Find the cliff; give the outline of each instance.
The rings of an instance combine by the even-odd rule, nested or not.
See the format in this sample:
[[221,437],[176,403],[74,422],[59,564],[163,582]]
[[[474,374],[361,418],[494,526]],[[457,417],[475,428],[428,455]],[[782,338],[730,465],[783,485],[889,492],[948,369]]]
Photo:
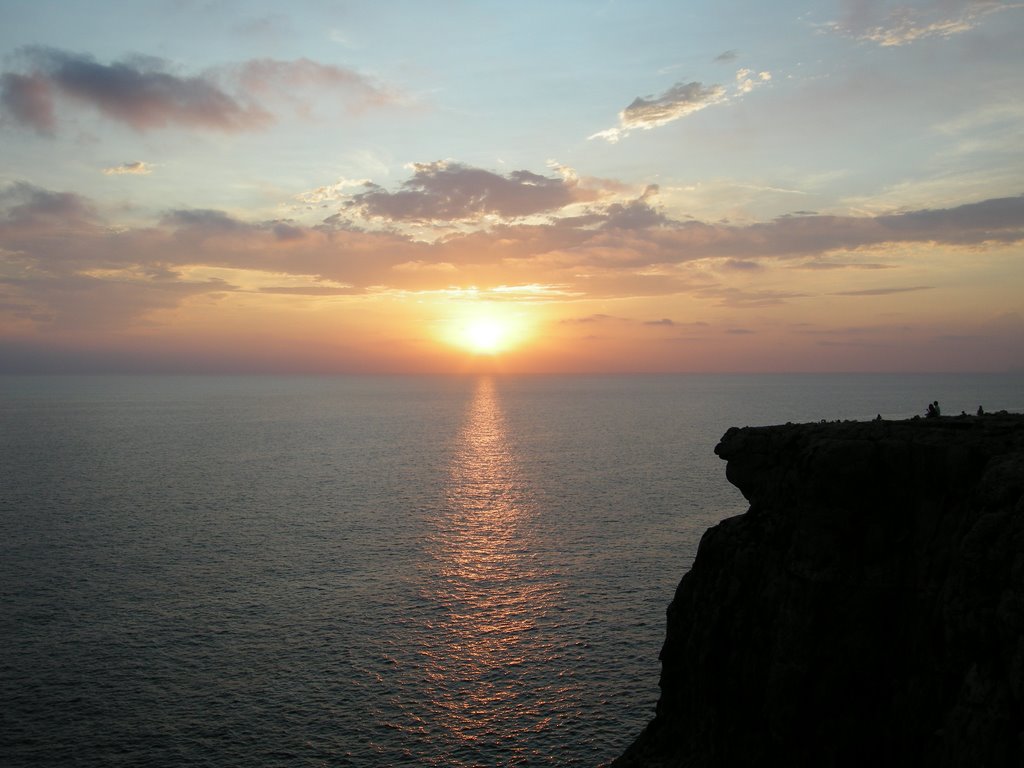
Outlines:
[[792,425],[728,430],[715,450],[727,463],[726,474],[750,502],[749,510],[706,531],[691,571],[684,576],[669,607],[657,715],[629,750],[612,764],[615,768],[638,766],[928,766],[1024,766],[1024,416],[1001,413],[993,416]]

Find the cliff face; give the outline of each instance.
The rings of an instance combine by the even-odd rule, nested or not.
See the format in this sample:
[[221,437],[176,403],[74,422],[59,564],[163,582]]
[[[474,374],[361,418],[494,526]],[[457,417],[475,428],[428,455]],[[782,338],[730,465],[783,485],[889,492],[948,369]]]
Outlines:
[[726,474],[750,502],[750,510],[706,531],[691,571],[684,576],[670,605],[656,718],[613,767],[635,766],[1024,766],[1024,416],[1000,414],[893,422],[837,423],[730,429],[715,450],[727,463]]

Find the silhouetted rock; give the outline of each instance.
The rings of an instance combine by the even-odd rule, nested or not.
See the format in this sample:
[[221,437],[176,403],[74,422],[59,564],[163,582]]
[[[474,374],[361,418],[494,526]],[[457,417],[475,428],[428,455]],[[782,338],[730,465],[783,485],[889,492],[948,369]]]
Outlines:
[[668,609],[667,636],[662,652],[661,695],[654,720],[614,766],[815,766],[1024,766],[1024,416],[1004,414],[970,417],[794,425],[728,430],[715,452],[728,462],[725,474],[750,502],[750,511],[709,528]]

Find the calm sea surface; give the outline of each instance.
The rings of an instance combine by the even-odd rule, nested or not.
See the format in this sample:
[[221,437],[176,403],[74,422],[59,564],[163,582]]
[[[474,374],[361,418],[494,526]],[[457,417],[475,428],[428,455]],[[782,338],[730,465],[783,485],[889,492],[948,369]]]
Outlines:
[[619,754],[654,713],[666,606],[706,527],[746,508],[712,449],[728,426],[844,418],[907,418],[938,398],[946,412],[1024,408],[1024,376],[894,376],[400,377],[0,377],[0,764],[7,766],[487,766],[514,765],[596,766]]

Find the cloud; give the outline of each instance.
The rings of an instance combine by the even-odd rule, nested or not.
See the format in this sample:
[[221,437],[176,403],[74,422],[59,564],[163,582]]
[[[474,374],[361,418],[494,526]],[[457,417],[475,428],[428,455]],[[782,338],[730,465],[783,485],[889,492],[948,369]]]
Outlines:
[[[582,203],[586,216],[501,219],[493,226],[456,232],[429,242],[396,231],[347,228],[336,222],[312,226],[291,220],[247,221],[219,210],[187,209],[167,211],[158,221],[134,226],[114,226],[92,202],[77,195],[19,183],[0,188],[0,293],[6,294],[0,313],[8,322],[73,326],[75,314],[97,323],[106,318],[137,318],[200,297],[242,292],[303,296],[346,296],[392,291],[442,291],[475,286],[492,296],[520,300],[688,295],[738,309],[777,305],[805,295],[798,286],[752,285],[755,268],[784,263],[806,266],[835,262],[847,267],[866,268],[863,251],[883,246],[897,264],[900,244],[926,244],[969,249],[1024,241],[1024,196],[989,200],[945,209],[921,210],[875,216],[802,216],[745,225],[674,219],[659,211],[649,211],[653,190],[630,203]],[[457,183],[426,169],[430,182],[411,190],[422,197],[410,210],[434,215],[493,210],[505,212],[542,209],[578,193],[566,180],[540,176],[541,200],[520,201],[522,175],[484,174],[482,188],[496,191],[487,203],[434,200],[465,182],[456,166]],[[852,297],[927,290],[925,285],[885,286],[840,293]],[[627,322],[611,315],[594,314],[568,320],[577,323]],[[119,302],[122,310],[98,305],[104,302]]]
[[0,103],[16,122],[35,128],[41,134],[52,135],[56,126],[56,119],[49,81],[41,75],[24,75],[16,73],[3,73],[0,77]]
[[459,270],[455,265],[449,262],[433,262],[420,260],[401,263],[393,266],[391,270],[402,272],[438,272],[455,273]]
[[722,265],[725,269],[738,271],[755,271],[759,270],[763,267],[756,262],[745,260],[732,258],[725,261],[723,265]]
[[341,178],[338,182],[328,185],[324,185],[297,195],[296,199],[309,206],[321,206],[327,203],[339,202],[348,198],[351,193],[344,191],[348,189],[371,186],[372,181],[368,179],[351,179]]
[[620,113],[621,124],[624,129],[640,128],[647,129],[663,125],[722,101],[725,97],[725,89],[719,85],[704,86],[697,81],[687,83],[677,83],[659,97],[638,97]]
[[106,65],[89,56],[51,48],[31,47],[19,51],[28,72],[5,72],[0,81],[0,102],[17,123],[50,136],[56,131],[56,103],[90,106],[105,117],[140,132],[173,127],[230,132],[261,130],[275,120],[267,104],[284,103],[300,115],[309,115],[313,99],[307,90],[328,91],[334,100],[342,99],[353,111],[390,102],[394,97],[357,72],[302,59],[292,61],[252,60],[199,75],[185,76],[176,73],[169,63],[157,58],[136,56]]
[[575,177],[563,175],[554,179],[521,169],[504,175],[454,162],[440,161],[413,164],[413,176],[404,182],[398,191],[390,192],[375,184],[366,183],[366,191],[352,195],[346,206],[349,211],[365,217],[407,222],[433,222],[468,220],[490,215],[512,218],[553,211],[575,203],[595,200],[599,196],[596,192],[581,187]]
[[588,316],[573,318],[566,318],[559,321],[559,323],[569,325],[602,323],[610,321],[620,322],[626,319],[602,313],[597,313]]
[[882,47],[899,47],[930,38],[948,38],[975,28],[985,16],[1008,9],[1023,7],[1018,3],[1007,3],[994,0],[949,0],[923,8],[916,8],[907,6],[894,8],[882,18],[875,12],[877,3],[872,0],[848,0],[843,4],[845,13],[840,20],[826,23],[825,28],[836,33],[862,41],[874,43]]
[[833,295],[848,296],[873,296],[888,295],[900,293],[921,291],[926,290],[931,290],[934,286],[912,286],[910,287],[895,287],[855,290],[835,292]]
[[873,262],[852,262],[844,261],[838,262],[815,259],[795,266],[796,269],[819,270],[859,269],[862,270],[880,270],[893,268],[892,265]]
[[639,198],[625,203],[613,203],[605,207],[600,215],[603,227],[607,228],[630,229],[643,229],[660,226],[668,223],[669,219],[664,213],[654,208],[648,201],[657,195],[658,191],[657,185],[649,185]]
[[264,293],[282,295],[327,296],[345,296],[358,295],[364,293],[364,290],[351,287],[309,286],[271,286],[267,287],[259,287],[259,292]]
[[[141,131],[172,125],[181,125],[226,131],[244,130],[265,124],[270,116],[258,107],[241,103],[208,79],[200,77],[183,77],[164,71],[166,64],[156,59],[140,58],[109,64],[102,64],[87,56],[46,48],[25,49],[25,55],[32,65],[30,78],[39,84],[39,102],[46,102],[46,109],[52,117],[55,99],[60,96],[77,103],[88,104],[107,117]],[[40,120],[41,113],[38,109],[35,113],[19,112],[14,115],[22,123],[42,132],[53,132],[53,121]],[[3,94],[5,106],[9,103],[9,92]]]
[[39,314],[41,324],[80,331],[86,329],[120,328],[124,322],[143,316],[155,310],[174,308],[184,299],[201,294],[217,293],[232,290],[232,286],[220,280],[201,281],[169,280],[162,281],[100,278],[84,274],[68,274],[56,276],[38,276],[4,279],[8,286],[18,289],[20,296],[34,306],[48,308]]
[[751,92],[754,88],[771,80],[771,73],[767,71],[763,71],[755,74],[751,70],[743,68],[737,71],[735,78],[737,92],[745,94]]
[[272,228],[275,237],[280,241],[290,241],[301,240],[306,237],[306,233],[304,229],[287,222],[280,221],[273,223]]
[[895,243],[932,243],[956,246],[975,246],[987,243],[1005,244],[1024,241],[1024,196],[992,199],[946,209],[924,210],[873,216],[837,216],[823,215],[778,218],[772,221],[743,226],[697,222],[681,222],[672,227],[663,227],[649,236],[665,249],[675,248],[693,258],[719,257],[749,260],[759,257],[787,259],[822,255],[834,251],[847,251]]
[[716,300],[719,305],[738,308],[750,308],[772,306],[783,304],[791,299],[807,297],[806,293],[795,291],[767,290],[746,290],[725,286],[712,285],[698,288],[694,292],[707,298]]
[[738,51],[733,49],[734,50],[728,50],[723,52],[714,58],[714,61],[726,63],[735,61],[738,57]]
[[60,229],[95,227],[98,221],[98,215],[92,204],[86,199],[74,193],[49,191],[24,182],[17,182],[0,191],[0,230],[9,233],[13,231]]
[[309,113],[309,102],[299,95],[307,89],[322,89],[344,98],[350,110],[357,112],[370,107],[386,105],[395,101],[398,96],[353,70],[323,64],[304,58],[292,61],[282,61],[264,58],[251,60],[230,68],[241,89],[249,98],[282,99],[289,101],[302,113]]
[[[727,88],[718,84],[706,86],[699,82],[693,81],[688,83],[678,82],[659,96],[636,97],[628,106],[619,113],[619,125],[593,134],[588,139],[602,138],[611,143],[615,143],[628,136],[632,130],[648,130],[662,126],[686,117],[713,105],[724,103],[731,98]],[[748,93],[756,87],[771,80],[771,72],[764,71],[755,74],[746,68],[737,71],[733,97]]]
[[911,330],[911,326],[903,325],[889,325],[881,324],[866,326],[850,326],[833,328],[798,327],[793,329],[793,333],[806,335],[829,336],[876,336],[881,335],[890,336],[897,333],[905,333]]
[[644,321],[643,325],[650,326],[666,326],[671,327],[677,325],[674,321],[668,318],[661,318],[663,319],[648,321]]
[[186,209],[184,210],[173,210],[164,215],[163,223],[173,228],[177,228],[186,231],[194,231],[205,235],[228,232],[240,232],[248,230],[250,226],[237,219],[231,217],[223,211],[206,209]]
[[143,161],[135,161],[131,162],[126,162],[116,166],[108,167],[101,170],[104,175],[149,175],[152,171],[152,167]]
[[689,83],[677,83],[659,96],[638,97],[619,113],[619,125],[593,134],[588,139],[602,138],[614,144],[629,134],[630,130],[637,129],[649,130],[669,123],[727,99],[726,90],[722,85],[705,86],[698,82],[694,81]]

